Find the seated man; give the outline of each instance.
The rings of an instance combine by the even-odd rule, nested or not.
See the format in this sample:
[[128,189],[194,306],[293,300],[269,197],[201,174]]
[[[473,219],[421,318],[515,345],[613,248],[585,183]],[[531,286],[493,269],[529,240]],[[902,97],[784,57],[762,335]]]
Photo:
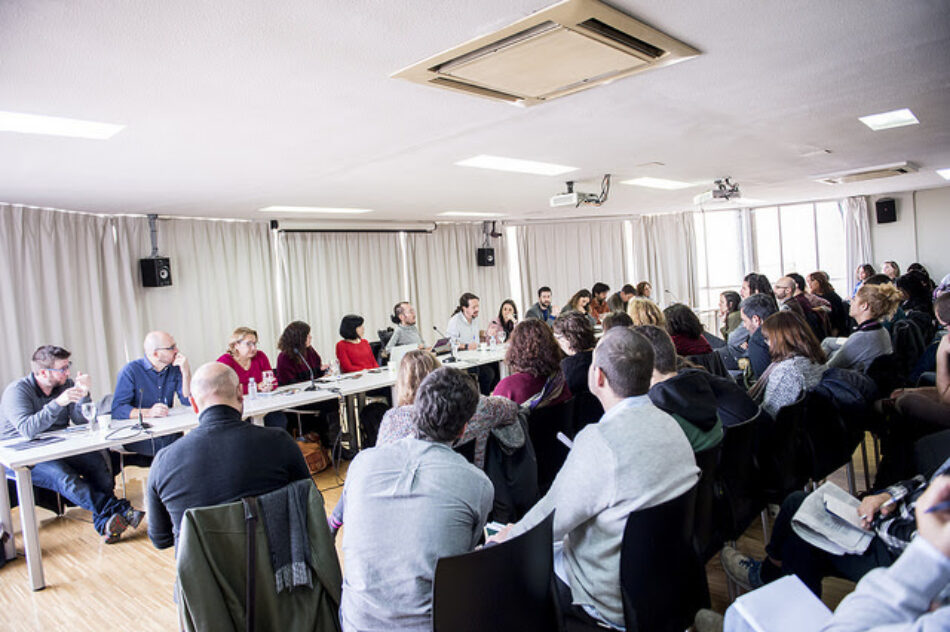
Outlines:
[[[166,332],[154,331],[147,334],[144,343],[144,357],[126,364],[119,373],[113,397],[111,413],[113,419],[122,420],[141,416],[147,418],[167,416],[177,391],[181,404],[189,405],[191,370],[187,359],[179,350],[173,337]],[[180,437],[179,433],[124,445],[127,450],[153,457],[157,451]]]
[[632,512],[657,505],[680,496],[696,484],[699,472],[689,443],[674,418],[654,406],[646,395],[653,371],[653,350],[644,336],[625,328],[615,328],[606,332],[595,349],[589,376],[589,389],[602,403],[605,413],[598,423],[590,424],[578,433],[566,460],[547,494],[516,524],[493,538],[499,540],[525,533],[554,511],[555,573],[562,607],[583,619],[593,619],[622,630],[624,619],[619,580],[622,537],[628,515]]
[[557,311],[556,307],[552,305],[552,292],[549,287],[543,286],[538,291],[538,301],[531,306],[527,311],[525,315],[526,319],[532,318],[541,320],[552,327],[557,315]]
[[[724,547],[720,556],[724,570],[735,582],[748,589],[757,588],[787,574],[794,574],[820,598],[822,591],[822,579],[827,576],[835,576],[857,581],[872,569],[890,566],[910,544],[918,528],[913,511],[914,505],[928,485],[926,476],[922,474],[911,479],[889,487],[881,493],[870,494],[863,499],[857,513],[864,518],[863,525],[865,529],[873,529],[875,536],[864,554],[834,555],[806,542],[792,529],[792,519],[808,495],[803,492],[794,492],[786,498],[775,521],[771,537],[766,549],[767,556],[761,562],[745,556],[733,546]],[[942,454],[945,460],[932,476],[936,478],[950,471],[950,455]]]
[[246,496],[257,496],[310,476],[305,460],[293,439],[282,429],[256,426],[242,419],[243,399],[241,382],[232,368],[217,362],[211,362],[199,367],[192,380],[191,389],[199,410],[199,426],[157,454],[149,472],[147,491],[147,501],[150,514],[148,534],[155,547],[161,549],[177,544],[182,516],[187,509],[234,502]]
[[344,490],[346,499],[342,548],[346,560],[340,616],[344,630],[432,630],[432,595],[435,566],[438,558],[470,552],[477,544],[493,502],[494,488],[485,474],[450,448],[474,413],[479,399],[473,379],[457,369],[441,368],[429,374],[420,384],[414,403],[418,435],[360,452],[349,467]]
[[692,368],[677,371],[677,356],[672,339],[666,331],[656,326],[648,325],[635,328],[636,332],[646,337],[653,347],[654,363],[650,389],[648,395],[654,405],[673,416],[684,432],[695,453],[721,443],[723,437],[722,424],[718,414],[716,395],[705,377],[709,375],[705,370]]
[[628,302],[637,295],[636,290],[631,284],[625,284],[618,293],[617,292],[610,296],[607,302],[610,311],[617,312],[626,312]]
[[[87,423],[80,410],[81,403],[90,401],[89,392],[90,380],[88,375],[78,374],[75,383],[70,378],[70,352],[58,346],[47,345],[37,348],[32,357],[32,373],[12,383],[5,389],[0,406],[0,437],[7,438],[20,436],[30,440],[44,431],[66,428],[71,418],[77,424]],[[145,513],[133,509],[127,500],[115,498],[114,492],[114,479],[108,464],[100,450],[36,464],[31,471],[34,485],[59,493],[70,502],[92,512],[94,526],[107,544],[116,543],[128,526],[137,527]]]
[[761,325],[767,317],[778,311],[776,301],[766,294],[752,294],[740,303],[740,313],[744,327],[750,334],[746,351],[755,378],[759,378],[771,362],[770,352],[761,330]]

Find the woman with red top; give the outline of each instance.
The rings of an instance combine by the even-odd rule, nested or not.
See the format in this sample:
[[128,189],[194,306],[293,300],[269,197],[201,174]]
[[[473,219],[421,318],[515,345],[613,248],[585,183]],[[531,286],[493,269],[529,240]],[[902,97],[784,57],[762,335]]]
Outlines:
[[310,380],[311,370],[314,378],[323,376],[329,367],[322,363],[320,356],[311,346],[312,339],[310,326],[306,323],[301,321],[293,321],[286,327],[277,343],[279,353],[277,361],[276,376],[278,385],[293,384]]
[[492,394],[508,398],[521,405],[527,404],[531,409],[564,402],[572,397],[561,367],[562,352],[549,326],[543,321],[536,319],[529,319],[517,324],[512,333],[505,359],[512,373],[498,383]]
[[340,364],[341,373],[349,373],[379,367],[377,363],[369,344],[363,337],[364,329],[364,318],[358,315],[350,314],[343,317],[339,330],[340,335],[343,339],[336,344],[336,354]]
[[681,356],[700,355],[712,352],[712,347],[703,335],[703,326],[696,314],[686,305],[675,303],[664,310],[667,330],[670,334],[675,346],[677,354]]
[[[238,327],[231,335],[228,345],[228,351],[219,357],[217,361],[230,367],[236,372],[245,395],[247,395],[249,380],[254,380],[260,392],[267,392],[273,390],[276,385],[269,360],[264,352],[258,350],[258,336],[256,331],[248,327]],[[286,428],[287,422],[285,415],[280,410],[265,415],[264,420],[265,426]],[[265,372],[269,373],[266,380],[264,375]]]

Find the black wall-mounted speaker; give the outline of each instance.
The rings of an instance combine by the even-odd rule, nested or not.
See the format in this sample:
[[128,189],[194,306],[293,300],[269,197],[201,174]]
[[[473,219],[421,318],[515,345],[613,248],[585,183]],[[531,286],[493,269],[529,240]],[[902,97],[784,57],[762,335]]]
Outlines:
[[479,248],[477,251],[477,262],[478,266],[495,266],[495,253],[494,248]]
[[170,262],[169,258],[156,257],[158,258],[144,258],[139,260],[142,279],[142,283],[144,287],[160,287],[172,285]]
[[891,198],[883,198],[876,201],[875,205],[876,209],[876,219],[879,224],[897,222],[896,209],[896,201]]

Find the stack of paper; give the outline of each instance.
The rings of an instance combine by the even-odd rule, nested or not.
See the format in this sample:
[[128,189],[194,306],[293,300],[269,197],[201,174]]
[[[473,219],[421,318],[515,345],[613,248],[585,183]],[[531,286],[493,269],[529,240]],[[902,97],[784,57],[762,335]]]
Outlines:
[[835,555],[860,554],[865,552],[874,536],[873,532],[862,529],[857,512],[860,501],[832,483],[827,482],[807,497],[792,519],[792,527],[796,534],[810,544]]

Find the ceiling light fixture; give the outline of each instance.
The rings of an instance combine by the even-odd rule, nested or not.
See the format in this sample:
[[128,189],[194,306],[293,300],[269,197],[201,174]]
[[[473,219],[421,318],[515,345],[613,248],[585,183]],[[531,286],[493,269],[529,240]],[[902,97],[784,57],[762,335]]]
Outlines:
[[621,183],[629,185],[666,190],[677,190],[691,187],[696,185],[690,183],[667,179],[648,177],[640,177],[622,181]]
[[438,213],[439,216],[458,217],[503,217],[503,214],[490,212],[475,212],[453,211]]
[[947,180],[950,180],[950,168],[943,168],[945,169],[940,169],[936,170],[937,174],[939,175],[943,178]]
[[0,111],[0,132],[9,132],[58,136],[102,140],[108,139],[124,129],[125,125],[112,124],[74,119],[22,113]]
[[555,176],[578,170],[578,168],[556,164],[482,154],[454,163],[458,166],[472,167],[538,175]]
[[860,117],[859,120],[873,130],[877,131],[904,126],[917,124],[920,123],[910,109],[904,108],[897,110]]
[[270,206],[259,209],[259,212],[270,213],[316,214],[361,214],[373,212],[373,209],[344,208],[322,207],[294,206]]

